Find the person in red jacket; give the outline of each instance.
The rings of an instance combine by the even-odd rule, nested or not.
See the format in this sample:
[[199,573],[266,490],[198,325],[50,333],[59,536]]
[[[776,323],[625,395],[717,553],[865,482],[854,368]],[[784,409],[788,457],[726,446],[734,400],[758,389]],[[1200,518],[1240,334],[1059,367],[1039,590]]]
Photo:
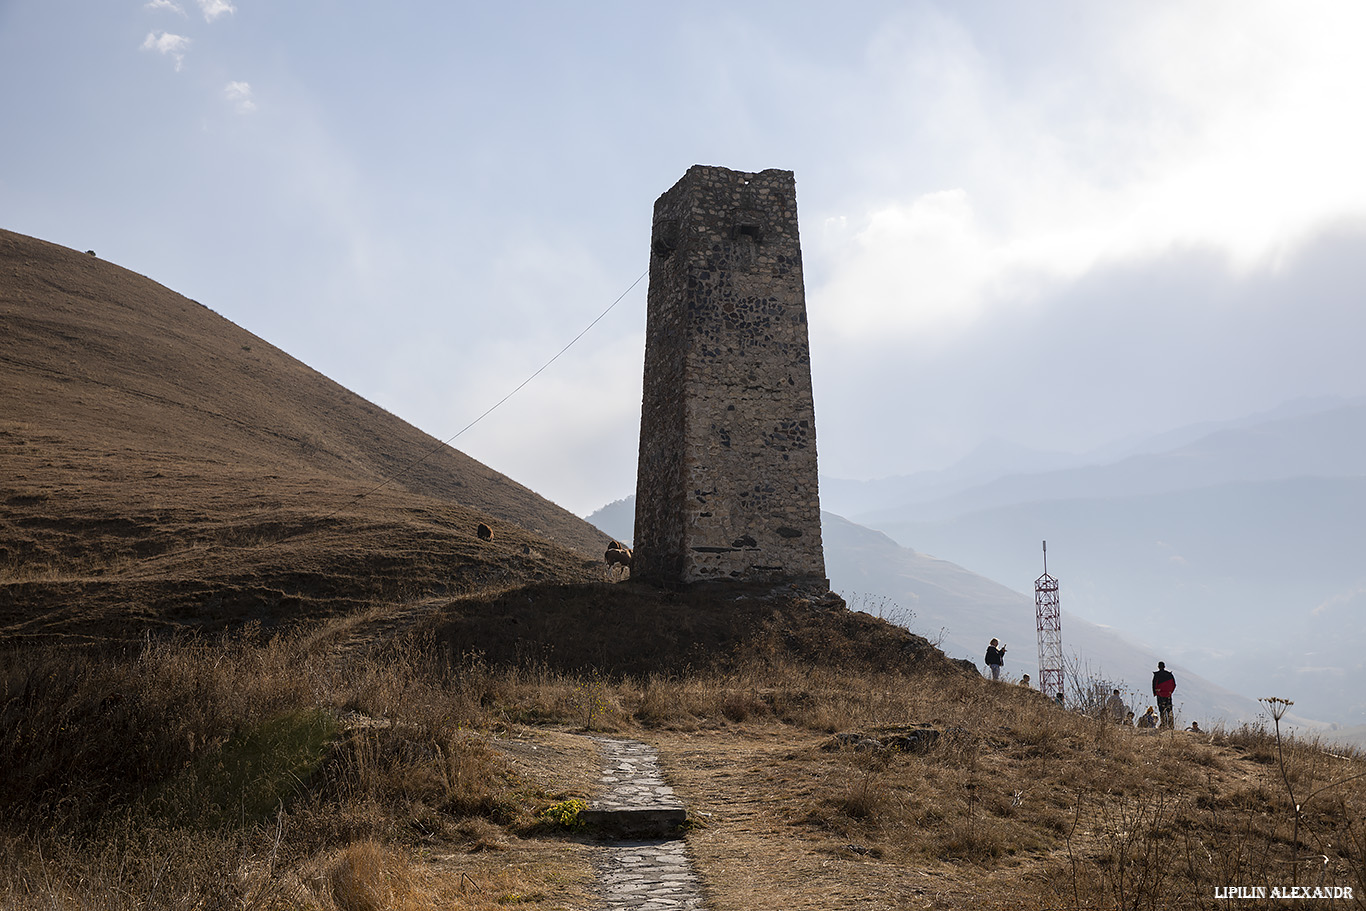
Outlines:
[[1176,688],[1176,682],[1173,674],[1165,669],[1165,663],[1160,660],[1153,676],[1152,691],[1157,700],[1160,717],[1160,727],[1167,729],[1174,729],[1174,717],[1172,701],[1172,695]]

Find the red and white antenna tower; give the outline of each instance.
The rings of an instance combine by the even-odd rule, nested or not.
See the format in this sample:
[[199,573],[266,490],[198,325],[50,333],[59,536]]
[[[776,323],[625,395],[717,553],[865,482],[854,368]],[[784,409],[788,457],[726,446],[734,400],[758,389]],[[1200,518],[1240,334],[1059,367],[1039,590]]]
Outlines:
[[1047,573],[1047,548],[1044,540],[1043,545],[1044,572],[1035,582],[1035,591],[1040,681],[1039,690],[1048,696],[1061,699],[1064,692],[1064,679],[1061,634],[1061,622],[1058,592],[1058,581]]

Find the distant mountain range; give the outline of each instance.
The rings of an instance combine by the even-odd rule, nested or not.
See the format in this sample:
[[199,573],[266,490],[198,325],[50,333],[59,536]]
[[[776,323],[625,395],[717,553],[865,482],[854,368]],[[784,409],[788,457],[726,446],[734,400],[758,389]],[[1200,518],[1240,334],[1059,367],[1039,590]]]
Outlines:
[[1038,451],[1000,440],[989,440],[950,468],[872,480],[821,477],[822,504],[829,509],[865,522],[899,518],[906,507],[919,505],[916,518],[922,522],[960,514],[975,508],[1036,500],[1099,495],[1109,497],[1184,490],[1241,479],[1262,480],[1310,476],[1329,477],[1360,477],[1366,465],[1358,455],[1366,419],[1366,399],[1317,398],[1295,400],[1270,411],[1235,420],[1196,424],[1145,437],[1130,439],[1084,454]]
[[[1306,478],[1347,479],[1366,477],[1366,464],[1361,447],[1366,441],[1366,401],[1359,401],[1324,412],[1217,431],[1171,450],[1138,454],[1113,462],[1026,473],[1008,473],[944,495],[895,498],[899,479],[863,483],[868,494],[880,497],[881,507],[858,510],[852,514],[865,523],[905,521],[905,509],[914,504],[916,521],[931,522],[979,511],[1045,500],[1110,499],[1192,491],[1239,482],[1262,482]],[[837,489],[828,492],[823,485],[824,499],[844,510],[858,503],[845,501]]]

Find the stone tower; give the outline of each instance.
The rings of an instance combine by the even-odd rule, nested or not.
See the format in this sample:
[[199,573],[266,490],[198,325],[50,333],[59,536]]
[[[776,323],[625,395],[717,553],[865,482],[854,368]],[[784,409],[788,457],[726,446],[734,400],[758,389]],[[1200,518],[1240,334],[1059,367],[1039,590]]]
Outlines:
[[804,288],[793,173],[779,170],[745,173],[717,167],[693,166],[654,206],[632,578],[670,585],[709,581],[809,580],[827,586],[821,534],[815,430]]

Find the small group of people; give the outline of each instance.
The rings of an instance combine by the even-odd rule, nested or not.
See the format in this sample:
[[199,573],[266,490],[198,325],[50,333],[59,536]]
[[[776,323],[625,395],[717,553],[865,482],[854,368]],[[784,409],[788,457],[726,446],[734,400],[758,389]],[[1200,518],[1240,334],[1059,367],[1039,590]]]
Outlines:
[[[1163,661],[1159,661],[1152,680],[1152,693],[1157,703],[1156,707],[1149,706],[1146,712],[1135,721],[1134,712],[1128,709],[1118,689],[1114,689],[1104,704],[1104,710],[1116,724],[1147,728],[1174,729],[1173,695],[1176,689],[1176,680]],[[1000,681],[1007,647],[996,638],[992,638],[985,652],[985,662],[992,680]],[[1026,674],[1021,678],[1020,685],[1030,687],[1030,677]],[[1196,722],[1187,730],[1203,734]],[[1058,693],[1058,701],[1062,702],[1062,694]]]
[[[1115,689],[1105,702],[1105,710],[1111,720],[1120,725],[1131,725],[1143,729],[1174,729],[1173,695],[1176,688],[1175,676],[1165,667],[1165,662],[1159,661],[1152,682],[1152,691],[1158,706],[1149,706],[1144,714],[1135,720],[1133,711],[1128,710],[1119,689]],[[1200,732],[1197,724],[1193,724],[1192,729],[1196,732]]]
[[[1140,728],[1156,729],[1160,728],[1169,729],[1174,729],[1174,722],[1164,721],[1160,715],[1155,713],[1155,708],[1150,705],[1144,715],[1140,716],[1136,723],[1133,720],[1133,712],[1128,712],[1128,724],[1133,724]],[[1192,733],[1206,733],[1199,726],[1198,721],[1193,721],[1184,731]]]
[[1129,709],[1122,696],[1119,689],[1113,689],[1112,693],[1107,699],[1104,705],[1104,712],[1113,723],[1126,727],[1153,728],[1157,727],[1159,717],[1154,714],[1155,710],[1151,705],[1144,714],[1136,719],[1133,711]]

